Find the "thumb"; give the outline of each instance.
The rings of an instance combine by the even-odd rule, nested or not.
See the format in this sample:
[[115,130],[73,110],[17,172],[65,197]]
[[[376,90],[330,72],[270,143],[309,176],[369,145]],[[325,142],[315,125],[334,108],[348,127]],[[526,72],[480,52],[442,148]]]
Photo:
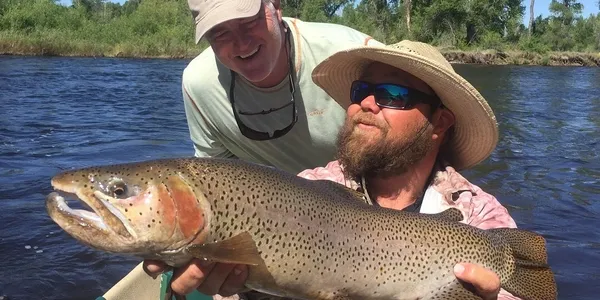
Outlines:
[[496,298],[500,290],[500,279],[494,272],[486,269],[478,265],[467,263],[463,263],[455,265],[454,270],[455,275],[458,279],[471,284],[479,295],[487,299],[489,298],[494,299]]
[[142,268],[147,274],[155,279],[157,276],[164,272],[169,270],[171,268],[164,263],[160,261],[150,260],[144,260],[143,263]]

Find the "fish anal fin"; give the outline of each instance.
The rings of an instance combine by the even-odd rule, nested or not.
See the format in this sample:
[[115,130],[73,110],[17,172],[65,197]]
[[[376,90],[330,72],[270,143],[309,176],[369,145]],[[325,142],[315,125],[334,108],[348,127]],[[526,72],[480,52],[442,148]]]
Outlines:
[[464,217],[462,213],[459,209],[455,208],[449,208],[439,213],[431,214],[427,214],[432,217],[436,218],[453,222],[458,222],[463,221]]
[[238,264],[254,265],[255,266],[261,264],[263,261],[254,241],[248,232],[244,232],[225,240],[212,243],[191,245],[186,248],[186,251],[196,258],[204,259],[215,262]]

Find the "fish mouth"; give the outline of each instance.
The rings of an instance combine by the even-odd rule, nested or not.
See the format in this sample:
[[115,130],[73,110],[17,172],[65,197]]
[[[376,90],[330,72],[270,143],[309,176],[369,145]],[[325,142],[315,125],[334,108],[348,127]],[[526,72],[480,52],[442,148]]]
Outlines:
[[75,194],[67,193],[52,192],[46,196],[46,204],[53,208],[64,217],[67,218],[76,219],[80,222],[82,226],[92,226],[100,230],[108,230],[108,227],[96,212],[83,209],[76,209],[69,207],[65,198],[65,197],[71,199],[75,198],[79,200],[83,203]]
[[[113,240],[117,239],[123,242],[132,240],[136,235],[126,220],[125,216],[108,201],[111,198],[99,191],[92,192],[89,190],[84,191],[80,188],[74,187],[52,180],[52,185],[55,190],[46,196],[46,208],[51,218],[63,229],[76,238],[90,244],[94,244],[96,239],[109,238]],[[72,199],[77,200],[91,208],[91,210],[72,208],[67,203],[67,199]]]

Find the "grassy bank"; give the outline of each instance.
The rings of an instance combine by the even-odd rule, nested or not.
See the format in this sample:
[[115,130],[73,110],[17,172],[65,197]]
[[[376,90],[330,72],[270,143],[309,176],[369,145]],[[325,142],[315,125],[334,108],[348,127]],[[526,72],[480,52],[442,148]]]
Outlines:
[[182,43],[177,39],[168,40],[161,39],[162,42],[146,38],[139,38],[125,42],[109,43],[98,41],[92,41],[75,36],[67,35],[63,32],[47,30],[43,32],[35,32],[26,36],[13,32],[0,32],[0,55],[23,55],[46,56],[67,56],[90,57],[119,57],[142,58],[184,58],[193,57],[207,46],[203,44],[199,45]]
[[445,57],[452,63],[480,64],[501,65],[532,65],[555,66],[600,66],[600,53],[572,52],[550,52],[542,53],[528,52],[516,50],[508,51],[485,50],[479,51],[442,50]]
[[[549,8],[551,15],[547,17],[537,16],[529,29],[523,24],[524,0],[508,1],[471,1],[465,0],[413,1],[409,11],[397,1],[338,1],[305,0],[301,1],[284,1],[283,14],[307,21],[342,24],[369,34],[381,42],[392,43],[405,38],[438,45],[449,61],[456,63],[538,65],[600,66],[600,15],[582,16],[580,4],[576,1],[553,1]],[[104,0],[79,0],[67,7],[54,0],[0,0],[0,54],[25,55],[147,58],[192,58],[206,48],[207,44],[197,45],[193,44],[194,28],[187,0],[128,0],[120,4]]]
[[[139,58],[192,58],[206,48],[206,44],[195,45],[191,43],[182,43],[178,39],[168,40],[158,43],[154,40],[142,39],[114,44],[95,42],[73,36],[65,36],[64,32],[46,31],[42,33],[35,33],[25,36],[16,33],[6,32],[0,32],[0,55],[66,56],[89,57],[116,57]],[[600,66],[600,53],[582,52],[550,52],[541,53],[512,50],[503,51],[493,50],[470,50],[448,49],[441,48],[442,53],[452,63],[503,65],[534,65],[557,66]]]

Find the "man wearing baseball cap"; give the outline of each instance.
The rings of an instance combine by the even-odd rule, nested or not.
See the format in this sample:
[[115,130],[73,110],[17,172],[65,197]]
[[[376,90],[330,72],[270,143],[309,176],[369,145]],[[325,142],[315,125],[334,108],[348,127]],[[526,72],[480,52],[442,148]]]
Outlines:
[[233,157],[272,166],[295,173],[307,168],[320,166],[333,158],[335,151],[335,137],[344,120],[345,113],[338,103],[312,82],[311,73],[315,66],[336,51],[363,45],[382,45],[367,35],[345,26],[335,24],[304,22],[298,19],[282,17],[281,0],[188,0],[196,28],[195,41],[206,40],[211,46],[189,63],[183,73],[182,89],[187,120],[196,155],[202,157]]
[[[323,165],[335,157],[335,138],[344,121],[345,110],[324,91],[312,82],[311,73],[315,66],[335,52],[357,46],[382,44],[363,33],[348,27],[335,24],[304,22],[298,19],[282,17],[281,0],[187,0],[195,25],[195,42],[206,41],[211,45],[188,64],[183,73],[182,84],[183,101],[188,125],[196,156],[237,158],[272,166],[294,173]],[[182,291],[177,285],[183,282],[194,282],[195,276],[209,269],[201,268],[199,259],[174,273],[175,291]],[[212,270],[212,275],[199,290],[207,294],[224,292],[210,282],[221,279],[219,274],[228,274],[234,266],[220,264]],[[164,265],[158,262],[144,261],[144,271],[155,274],[164,271]],[[234,284],[236,277],[242,279],[246,272],[234,269],[232,273]]]

